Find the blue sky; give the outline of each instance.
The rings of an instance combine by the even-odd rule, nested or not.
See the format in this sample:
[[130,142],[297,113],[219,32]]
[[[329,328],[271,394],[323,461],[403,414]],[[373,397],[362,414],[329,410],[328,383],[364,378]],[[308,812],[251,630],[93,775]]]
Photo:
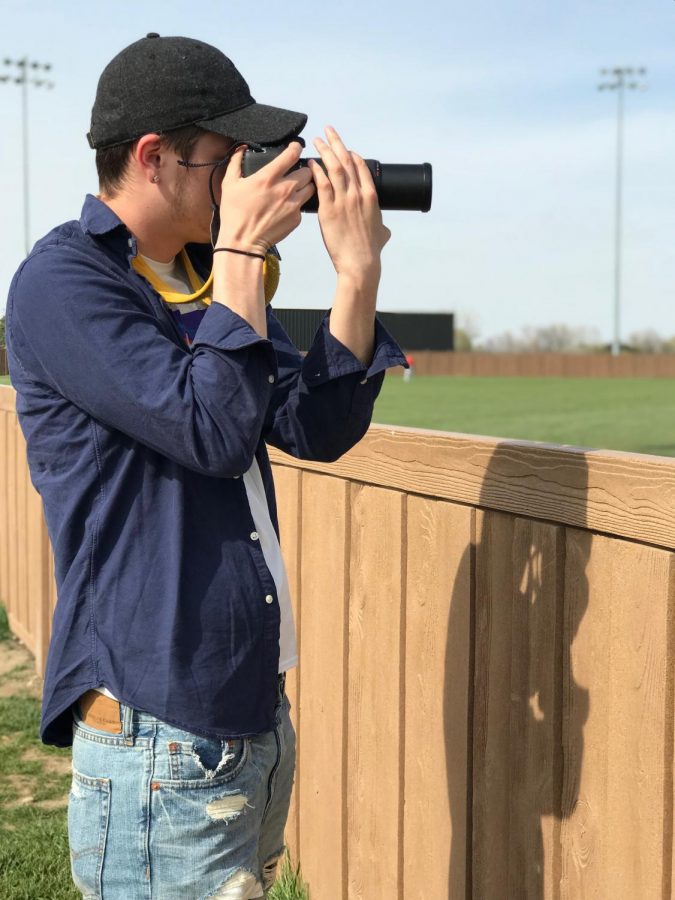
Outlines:
[[[307,139],[319,133],[326,122],[336,126],[352,148],[384,162],[431,162],[434,167],[434,202],[430,214],[389,213],[384,217],[394,234],[386,249],[379,306],[384,310],[454,311],[473,320],[482,336],[555,322],[596,328],[605,340],[612,334],[615,96],[595,91],[599,67],[617,65],[648,66],[648,92],[628,94],[626,130],[623,333],[649,328],[675,335],[675,115],[675,1],[663,0],[499,0],[387,2],[343,0],[340,4],[201,2],[92,3],[1,0],[0,58],[24,55],[53,64],[54,91],[33,90],[30,98],[32,238],[37,239],[56,223],[78,216],[84,193],[97,191],[93,155],[85,140],[98,74],[115,53],[149,31],[189,35],[218,45],[241,68],[257,100],[308,112]],[[13,273],[23,257],[20,89],[0,83],[2,234],[0,257],[0,310]],[[313,216],[306,216],[302,226],[282,246],[283,265],[277,305],[329,307],[335,280]]]

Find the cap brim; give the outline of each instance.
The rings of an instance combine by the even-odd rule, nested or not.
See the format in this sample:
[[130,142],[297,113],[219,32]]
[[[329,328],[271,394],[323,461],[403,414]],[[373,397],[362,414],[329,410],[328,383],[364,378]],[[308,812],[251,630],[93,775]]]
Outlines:
[[253,103],[241,109],[210,119],[196,123],[199,127],[231,138],[236,141],[249,141],[264,145],[281,143],[299,134],[306,125],[307,118],[305,114],[257,103]]

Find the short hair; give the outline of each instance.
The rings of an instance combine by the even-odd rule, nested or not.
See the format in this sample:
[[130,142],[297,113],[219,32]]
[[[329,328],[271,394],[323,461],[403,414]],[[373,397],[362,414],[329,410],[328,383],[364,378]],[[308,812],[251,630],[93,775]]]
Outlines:
[[[138,140],[134,140],[110,147],[97,149],[95,158],[100,190],[110,196],[114,196],[124,184],[128,164]],[[188,160],[199,138],[205,134],[205,130],[195,125],[191,125],[168,131],[160,135],[164,147],[176,151],[183,159]]]

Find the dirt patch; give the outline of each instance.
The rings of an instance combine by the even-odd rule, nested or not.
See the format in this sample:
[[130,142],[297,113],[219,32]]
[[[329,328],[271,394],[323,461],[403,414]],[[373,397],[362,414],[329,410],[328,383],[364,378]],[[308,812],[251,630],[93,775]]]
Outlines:
[[42,690],[42,680],[35,670],[35,661],[29,650],[16,640],[0,641],[0,697],[8,697],[20,693],[25,693],[41,700]]
[[5,783],[9,785],[15,794],[17,799],[11,803],[4,804],[6,807],[23,805],[33,801],[34,778],[26,775],[12,774],[5,775]]
[[53,774],[58,776],[70,774],[72,770],[70,757],[57,756],[47,752],[42,752],[37,748],[32,748],[28,749],[21,757],[23,761],[38,762],[42,765],[44,773]]
[[24,646],[17,642],[13,641],[3,641],[0,645],[0,676],[6,675],[18,666],[27,665],[33,668],[34,664],[33,658],[30,653]]

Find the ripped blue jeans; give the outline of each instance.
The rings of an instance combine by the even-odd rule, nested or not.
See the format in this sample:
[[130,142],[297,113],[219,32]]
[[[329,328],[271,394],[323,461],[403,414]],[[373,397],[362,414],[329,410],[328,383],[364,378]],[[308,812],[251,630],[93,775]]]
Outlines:
[[74,707],[73,778],[68,810],[68,826],[73,880],[85,899],[102,898],[106,900],[246,900],[264,897],[276,878],[277,863],[284,850],[284,830],[289,807],[295,764],[295,732],[289,716],[290,706],[281,681],[278,694],[275,730],[254,737],[221,741],[202,738],[121,705],[122,733],[118,735],[93,729],[81,722]]

